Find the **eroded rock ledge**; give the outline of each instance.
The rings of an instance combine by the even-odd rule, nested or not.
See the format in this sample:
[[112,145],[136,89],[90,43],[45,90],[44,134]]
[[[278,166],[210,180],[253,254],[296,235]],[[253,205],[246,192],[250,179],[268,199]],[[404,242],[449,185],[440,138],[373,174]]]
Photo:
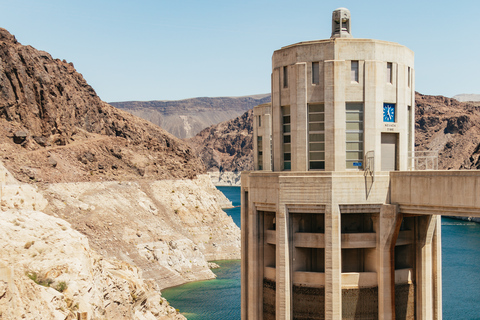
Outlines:
[[0,245],[3,249],[0,255],[0,314],[7,319],[25,318],[76,319],[77,312],[87,312],[91,318],[125,319],[184,319],[161,296],[160,289],[191,281],[213,278],[214,274],[210,271],[208,260],[227,259],[238,259],[240,255],[240,230],[220,208],[220,203],[224,206],[231,205],[223,195],[213,187],[207,175],[191,180],[176,180],[129,182],[58,183],[40,186],[20,184],[0,167],[1,197],[0,226]]

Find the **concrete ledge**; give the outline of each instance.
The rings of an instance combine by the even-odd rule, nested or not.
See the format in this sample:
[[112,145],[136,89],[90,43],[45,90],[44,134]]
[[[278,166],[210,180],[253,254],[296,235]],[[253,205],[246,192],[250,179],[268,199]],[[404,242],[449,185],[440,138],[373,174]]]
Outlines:
[[272,203],[262,203],[254,202],[254,205],[257,211],[272,212],[276,212],[276,204]]
[[275,281],[276,279],[276,268],[270,267],[265,267],[264,270],[264,278],[266,278],[270,280]]
[[400,210],[399,210],[402,214],[409,215],[437,215],[450,216],[473,217],[480,217],[480,208],[461,206],[445,206],[423,205],[405,205],[399,205]]
[[377,272],[363,272],[359,273],[342,273],[341,280],[342,288],[349,288],[370,287],[374,287],[378,286],[377,276]]
[[480,170],[459,170],[457,171],[404,171],[390,172],[391,182],[391,204],[398,204],[402,214],[408,214],[417,215],[421,214],[428,215],[434,214],[456,216],[480,216]]
[[413,279],[413,269],[409,268],[407,269],[401,269],[395,270],[395,284],[412,284],[413,282],[412,277]]
[[399,234],[396,244],[396,246],[411,244],[415,243],[414,242],[414,234],[413,230],[407,230],[403,231],[400,231]]
[[274,230],[267,230],[265,233],[266,242],[269,244],[271,244],[276,245],[276,231]]
[[346,234],[341,234],[341,248],[376,248],[376,233],[350,233]]
[[294,234],[294,243],[295,247],[314,248],[324,248],[325,246],[325,237],[323,233],[300,233],[298,232]]
[[296,285],[304,285],[310,287],[324,287],[325,285],[325,274],[322,272],[311,272],[301,271],[297,271],[293,273],[293,284]]

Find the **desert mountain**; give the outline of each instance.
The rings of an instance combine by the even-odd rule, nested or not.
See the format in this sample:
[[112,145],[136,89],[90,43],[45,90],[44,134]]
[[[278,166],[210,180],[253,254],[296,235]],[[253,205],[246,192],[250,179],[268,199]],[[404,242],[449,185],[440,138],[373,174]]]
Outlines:
[[252,140],[253,130],[253,108],[237,118],[217,124],[203,130],[194,137],[186,140],[192,147],[208,169],[208,171],[233,172],[239,172],[253,169],[253,144]]
[[209,260],[240,258],[240,229],[220,207],[232,205],[212,184],[208,176],[199,174],[205,171],[203,164],[187,144],[153,124],[103,102],[70,63],[52,58],[49,54],[21,44],[4,29],[0,29],[0,232],[0,319],[7,319],[139,319],[185,319],[161,297],[160,289],[188,282],[214,278]]
[[[416,93],[416,150],[421,151],[429,150],[439,152],[439,169],[480,169],[480,107],[473,103],[465,103],[452,98],[424,95]],[[251,170],[253,166],[252,135],[252,114],[251,110],[238,118],[215,125],[203,130],[193,138],[187,140],[202,159],[208,171],[236,171]]]
[[270,94],[263,94],[240,97],[221,97],[209,98],[205,97],[188,99],[176,101],[146,101],[112,102],[111,105],[129,112],[135,115],[145,119],[161,127],[167,131],[180,138],[189,138],[194,136],[203,129],[219,122],[226,121],[241,115],[246,111],[252,109],[254,106],[271,101]]
[[75,69],[72,63],[53,58],[47,53],[18,43],[14,36],[4,29],[0,29],[0,157],[4,164],[19,180],[26,181],[32,180],[50,182],[114,180],[118,179],[134,179],[143,177],[152,179],[192,177],[205,171],[200,161],[185,143],[149,122],[117,109],[104,102],[98,97],[93,89]]
[[428,150],[437,151],[439,155],[439,169],[480,169],[480,108],[471,103],[459,102],[458,100],[441,96],[430,96],[416,93],[416,151]]

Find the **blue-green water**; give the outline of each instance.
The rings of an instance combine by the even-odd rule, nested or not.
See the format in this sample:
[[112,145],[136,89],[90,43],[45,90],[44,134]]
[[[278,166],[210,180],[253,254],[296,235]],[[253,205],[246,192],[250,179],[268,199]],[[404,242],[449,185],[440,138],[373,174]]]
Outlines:
[[[215,261],[221,268],[211,270],[216,274],[217,278],[213,280],[201,281],[190,283],[176,287],[167,289],[162,291],[162,296],[166,298],[172,306],[179,310],[189,320],[232,320],[240,319],[240,292],[241,288],[240,279],[241,274],[240,260],[232,260],[228,261]],[[231,201],[234,208],[226,209],[225,212],[232,217],[233,221],[240,227],[241,223],[240,212],[240,187],[217,187]]]
[[232,217],[233,221],[237,224],[238,227],[241,227],[241,207],[240,209],[241,202],[240,187],[222,186],[217,187],[228,199],[232,201],[232,206],[233,204],[234,208],[226,209],[224,210],[228,215]]
[[218,277],[213,280],[201,281],[190,283],[162,291],[162,296],[166,298],[172,306],[179,310],[188,320],[217,320],[240,319],[240,274],[240,260],[231,260],[229,261],[214,261],[221,267],[213,270]]
[[[480,275],[480,224],[476,223],[443,218],[442,223],[443,311],[443,320],[457,319],[466,320],[480,319]],[[217,261],[221,268],[213,270],[218,277],[214,280],[195,282],[162,291],[162,295],[176,308],[180,310],[189,320],[235,320],[240,319],[240,260],[233,261]],[[240,187],[218,187],[232,202],[235,207],[240,205]],[[240,207],[236,207],[231,209],[225,210],[233,219],[236,224],[240,227]]]
[[480,224],[472,222],[468,222],[445,218],[442,218],[442,251],[443,303],[443,319],[460,319],[464,320],[473,319],[480,319],[480,302],[479,304],[480,293]]

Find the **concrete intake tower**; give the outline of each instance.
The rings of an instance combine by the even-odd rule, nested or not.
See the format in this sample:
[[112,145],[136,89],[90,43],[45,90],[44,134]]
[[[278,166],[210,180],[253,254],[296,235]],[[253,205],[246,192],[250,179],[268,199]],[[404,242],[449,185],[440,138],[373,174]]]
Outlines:
[[[254,107],[254,171],[242,173],[242,319],[441,319],[441,251],[440,214],[422,211],[430,202],[411,207],[416,193],[426,192],[420,183],[413,182],[415,171],[413,154],[415,102],[414,53],[402,45],[385,41],[353,38],[350,11],[341,7],[333,12],[331,38],[293,44],[274,51],[272,59],[272,103]],[[424,171],[437,177],[439,171]]]

